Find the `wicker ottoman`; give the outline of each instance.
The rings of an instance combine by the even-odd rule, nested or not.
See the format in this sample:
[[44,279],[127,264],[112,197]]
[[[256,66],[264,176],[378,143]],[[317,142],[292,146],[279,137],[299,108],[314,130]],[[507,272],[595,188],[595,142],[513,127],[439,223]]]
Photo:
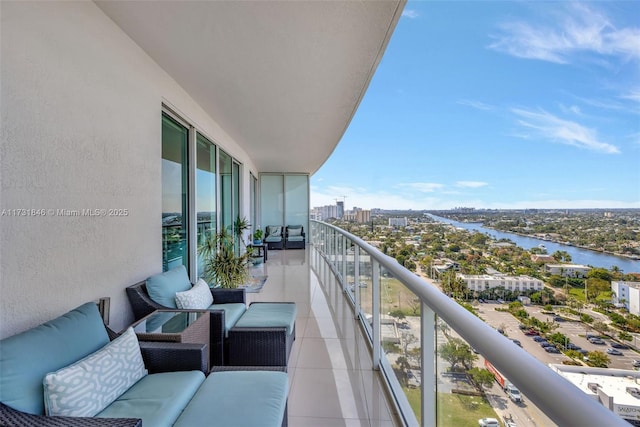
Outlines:
[[271,303],[253,302],[228,333],[228,365],[237,366],[287,366],[290,352],[295,336],[295,321],[297,312],[295,303],[286,302],[282,303]]

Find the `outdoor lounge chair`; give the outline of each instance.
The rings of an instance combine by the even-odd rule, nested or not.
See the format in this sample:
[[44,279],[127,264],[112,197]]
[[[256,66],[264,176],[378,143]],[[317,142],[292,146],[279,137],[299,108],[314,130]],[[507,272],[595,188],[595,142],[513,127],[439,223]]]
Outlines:
[[266,227],[265,231],[265,235],[264,242],[266,243],[269,250],[274,249],[284,249],[283,232],[283,227],[279,225],[271,225]]
[[304,229],[302,225],[291,225],[286,227],[285,236],[285,249],[305,249],[305,236]]

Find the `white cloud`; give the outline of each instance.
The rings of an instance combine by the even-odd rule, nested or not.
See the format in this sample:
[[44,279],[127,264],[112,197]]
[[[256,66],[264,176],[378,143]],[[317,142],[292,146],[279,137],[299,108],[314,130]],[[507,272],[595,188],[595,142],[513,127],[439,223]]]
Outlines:
[[560,105],[560,109],[565,113],[569,114],[573,114],[579,116],[583,116],[582,110],[581,110],[579,106],[575,105],[568,106],[564,105]]
[[[620,208],[640,208],[640,201],[629,201],[598,199],[584,199],[574,200],[555,198],[549,195],[545,198],[542,194],[540,199],[490,202],[481,199],[469,198],[459,195],[452,198],[427,196],[423,193],[418,192],[407,194],[392,193],[385,191],[375,192],[361,191],[357,193],[349,194],[346,200],[345,209],[352,209],[353,205],[366,209],[378,208],[385,209],[407,209],[420,210],[427,209],[442,210],[451,209],[457,206],[471,206],[481,209],[524,209],[528,208],[551,209],[607,208],[611,209]],[[323,190],[311,189],[311,207],[336,204],[334,193],[328,194]]]
[[523,127],[535,133],[538,137],[560,143],[594,151],[610,154],[620,153],[619,149],[614,145],[599,141],[596,131],[571,121],[561,119],[544,111],[534,111],[522,109],[512,109],[513,114],[514,113],[521,118],[517,122]]
[[456,187],[471,188],[478,188],[483,187],[488,185],[488,183],[479,181],[460,181],[456,182]]
[[415,183],[402,183],[397,185],[400,187],[404,187],[413,189],[422,192],[429,193],[434,192],[443,188],[444,188],[444,184],[435,183],[417,182]]
[[494,109],[492,108],[494,107],[490,105],[479,101],[471,100],[460,100],[457,104],[468,106],[477,109],[486,111]]
[[416,10],[410,9],[404,9],[402,13],[402,17],[408,17],[406,18],[414,19],[420,16],[418,12]]
[[[637,102],[640,102],[640,88],[635,88],[637,89],[632,89],[630,90],[626,93],[622,95],[621,94],[621,98],[626,99]],[[640,41],[637,43],[640,44]]]
[[545,26],[537,23],[515,22],[508,22],[500,25],[501,35],[494,36],[495,41],[487,47],[519,58],[534,59],[563,64],[571,62],[575,55],[579,53],[595,53],[600,55],[620,57],[624,60],[640,60],[640,28],[627,28],[617,29],[605,15],[583,4],[573,3],[564,12],[563,19]]

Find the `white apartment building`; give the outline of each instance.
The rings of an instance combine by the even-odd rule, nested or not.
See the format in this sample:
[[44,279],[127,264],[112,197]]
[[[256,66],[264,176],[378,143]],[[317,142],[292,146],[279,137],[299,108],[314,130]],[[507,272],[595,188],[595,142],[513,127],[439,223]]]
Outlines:
[[583,265],[577,264],[566,264],[559,263],[555,264],[545,264],[545,272],[552,274],[560,275],[564,277],[585,277],[587,273],[591,270],[591,267]]
[[389,218],[388,222],[389,226],[394,227],[406,227],[408,223],[408,221],[406,217],[402,217],[404,218]]
[[611,288],[613,295],[613,304],[623,304],[630,314],[640,315],[640,282],[612,281],[611,284]]
[[463,280],[469,290],[480,292],[486,290],[499,287],[512,291],[538,291],[544,289],[544,284],[541,280],[528,276],[517,276],[495,275],[490,275],[486,274],[482,275],[476,275],[458,274],[457,277]]

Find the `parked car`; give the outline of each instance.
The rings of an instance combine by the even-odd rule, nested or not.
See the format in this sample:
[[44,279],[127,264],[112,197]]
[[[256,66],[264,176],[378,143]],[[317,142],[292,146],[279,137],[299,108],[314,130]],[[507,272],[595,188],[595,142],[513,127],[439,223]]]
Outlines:
[[633,363],[633,367],[640,368],[640,360],[633,360],[632,365]]
[[500,427],[500,425],[497,419],[493,418],[483,418],[478,420],[479,427]]
[[549,353],[555,353],[557,354],[561,352],[555,347],[544,347],[544,350]]
[[520,347],[522,347],[522,345],[520,341],[516,339],[511,339],[512,342]]
[[528,336],[536,336],[540,334],[536,331],[532,329],[530,329],[524,332],[524,334]]
[[577,350],[575,351],[581,350],[581,347],[573,343],[568,343],[566,346],[567,349],[570,350]]
[[629,349],[629,346],[624,344],[613,341],[610,343],[611,347],[618,349]]
[[545,338],[538,336],[534,336],[533,339],[534,341],[539,343],[542,342],[546,342],[547,340]]
[[619,356],[624,354],[620,351],[614,348],[608,348],[606,352],[611,355],[614,355]]
[[557,322],[562,322],[566,321],[560,316],[557,315],[553,317],[553,320]]
[[600,345],[604,345],[605,343],[603,340],[597,337],[591,337],[587,339],[589,340],[588,341],[593,344]]

